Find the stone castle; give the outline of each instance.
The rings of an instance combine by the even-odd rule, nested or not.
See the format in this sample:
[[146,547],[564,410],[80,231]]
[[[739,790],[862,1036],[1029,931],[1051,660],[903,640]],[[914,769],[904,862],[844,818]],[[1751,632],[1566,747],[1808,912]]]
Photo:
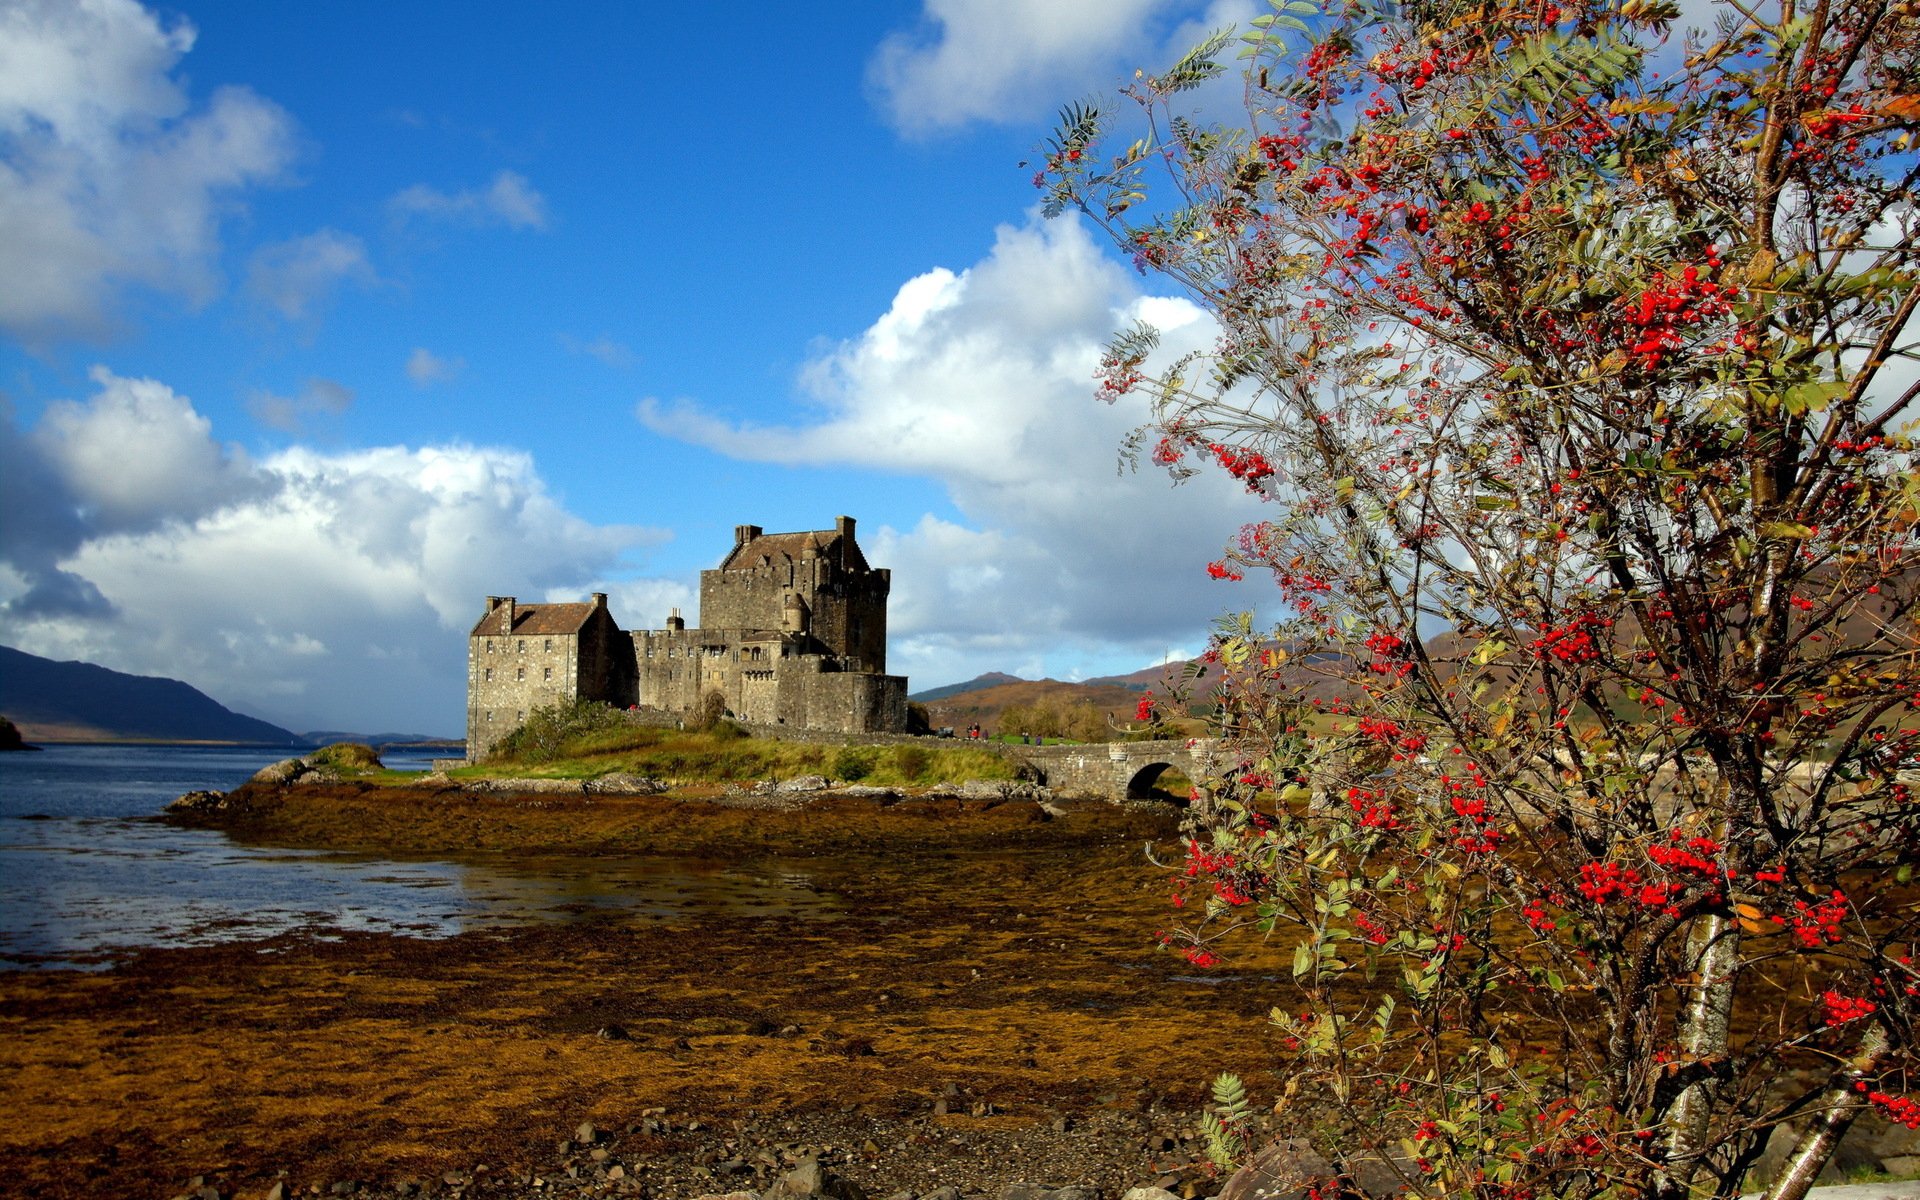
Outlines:
[[891,571],[870,567],[855,540],[853,518],[841,516],[831,530],[768,534],[756,525],[737,526],[733,547],[717,568],[700,573],[700,628],[688,629],[676,610],[663,629],[623,632],[599,592],[588,602],[519,604],[514,597],[487,597],[486,610],[469,635],[467,743],[468,761],[479,761],[535,707],[583,698],[678,718],[697,711],[708,694],[717,692],[729,713],[748,723],[848,733],[901,732],[906,726],[906,678],[885,674],[886,610]]

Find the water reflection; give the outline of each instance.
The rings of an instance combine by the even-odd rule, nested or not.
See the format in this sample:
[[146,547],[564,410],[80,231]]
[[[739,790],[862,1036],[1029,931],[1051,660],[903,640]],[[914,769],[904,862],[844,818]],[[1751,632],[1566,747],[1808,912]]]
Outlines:
[[[828,919],[839,911],[835,899],[816,890],[804,869],[782,862],[718,863],[661,857],[585,858],[488,856],[462,860],[399,861],[374,857],[244,847],[214,831],[173,828],[152,818],[168,801],[190,789],[226,790],[296,749],[173,746],[55,746],[41,753],[0,755],[0,967],[104,964],[125,947],[190,945],[265,937],[295,929],[360,930],[443,937],[467,930],[604,916],[655,921],[776,914]],[[431,752],[387,756],[388,766],[425,768]]]
[[837,899],[816,889],[805,871],[782,863],[722,863],[664,857],[575,858],[543,857],[407,861],[320,852],[251,849],[211,831],[179,829],[140,819],[0,820],[0,914],[0,966],[101,965],[129,947],[193,945],[265,937],[296,929],[362,930],[439,937],[476,929],[605,917],[646,921],[777,915],[831,920],[839,910]]

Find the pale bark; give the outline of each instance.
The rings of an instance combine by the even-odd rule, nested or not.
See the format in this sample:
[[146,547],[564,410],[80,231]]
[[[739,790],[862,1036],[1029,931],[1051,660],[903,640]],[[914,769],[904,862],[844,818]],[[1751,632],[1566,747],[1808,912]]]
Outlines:
[[[1693,1062],[1724,1058],[1729,1050],[1734,998],[1734,986],[1740,948],[1740,928],[1737,922],[1714,913],[1703,917],[1695,938],[1697,978],[1681,1047]],[[1668,1168],[1659,1190],[1662,1196],[1686,1195],[1700,1165],[1708,1144],[1713,1101],[1710,1092],[1714,1080],[1710,1077],[1694,1082],[1680,1094],[1669,1116],[1667,1143]]]
[[1843,1072],[1837,1075],[1815,1109],[1817,1115],[1813,1124],[1804,1131],[1777,1179],[1769,1187],[1765,1200],[1803,1200],[1844,1135],[1869,1104],[1856,1086],[1877,1068],[1889,1047],[1884,1030],[1874,1026],[1863,1039],[1860,1047]]

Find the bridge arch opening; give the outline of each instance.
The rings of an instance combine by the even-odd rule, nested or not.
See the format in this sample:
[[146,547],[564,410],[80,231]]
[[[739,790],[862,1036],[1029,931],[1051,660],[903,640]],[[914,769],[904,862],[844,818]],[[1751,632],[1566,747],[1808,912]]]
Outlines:
[[1155,762],[1144,765],[1134,772],[1127,782],[1125,796],[1130,799],[1157,799],[1179,804],[1187,804],[1192,785],[1185,774],[1168,762]]

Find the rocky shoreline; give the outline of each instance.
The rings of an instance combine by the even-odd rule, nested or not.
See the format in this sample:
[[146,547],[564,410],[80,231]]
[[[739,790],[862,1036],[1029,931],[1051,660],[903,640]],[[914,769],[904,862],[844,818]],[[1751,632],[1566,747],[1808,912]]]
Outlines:
[[846,1113],[752,1116],[717,1126],[653,1109],[618,1131],[582,1121],[538,1167],[501,1168],[483,1162],[433,1175],[380,1180],[295,1181],[297,1175],[226,1191],[218,1178],[190,1178],[175,1200],[286,1200],[299,1195],[352,1195],[378,1200],[498,1197],[507,1200],[625,1197],[691,1200],[1183,1200],[1214,1195],[1222,1179],[1202,1155],[1198,1130],[1151,1102],[1140,1112],[1099,1111],[1088,1117],[1009,1125],[968,1123],[962,1110],[983,1105],[955,1089],[952,1117],[944,1111],[913,1119],[874,1119]]
[[1178,814],[1165,807],[966,794],[903,796],[746,788],[707,796],[485,792],[441,785],[391,787],[303,778],[188,798],[166,818],[257,846],[480,864],[477,881],[524,868],[566,882],[571,865],[595,858],[726,863],[743,878],[792,879],[828,903],[697,918],[592,904],[537,924],[418,938],[341,929],[318,913],[312,930],[260,940],[128,952],[102,971],[27,971],[0,976],[0,1071],[19,1114],[0,1135],[0,1191],[34,1199],[119,1193],[254,1200],[278,1196],[801,1196],[813,1161],[821,1196],[1036,1198],[1110,1200],[1164,1182],[1177,1198],[1216,1190],[1192,1129],[1206,1079],[1223,1066],[1255,1074],[1268,1059],[1264,967],[1201,979],[1151,939],[1166,911],[1165,874],[1141,848],[1178,839]]
[[[752,787],[706,796],[482,791],[444,783],[402,788],[306,779],[257,783],[184,803],[168,817],[256,844],[403,857],[660,855],[797,865],[840,905],[829,923],[784,913],[682,924],[596,920],[430,940],[324,930],[255,943],[139,953],[100,974],[18,972],[0,981],[0,1071],[25,1116],[0,1138],[0,1179],[23,1198],[90,1196],[112,1189],[196,1200],[285,1200],[289,1197],[641,1197],[647,1200],[1194,1200],[1223,1188],[1195,1128],[1204,1082],[1222,1068],[1244,1074],[1255,1094],[1278,1094],[1267,1013],[1286,950],[1201,977],[1151,944],[1166,911],[1166,875],[1141,850],[1179,838],[1179,815],[1167,809],[995,794],[900,797]],[[1833,1172],[1913,1167],[1911,1137],[1861,1128]]]

